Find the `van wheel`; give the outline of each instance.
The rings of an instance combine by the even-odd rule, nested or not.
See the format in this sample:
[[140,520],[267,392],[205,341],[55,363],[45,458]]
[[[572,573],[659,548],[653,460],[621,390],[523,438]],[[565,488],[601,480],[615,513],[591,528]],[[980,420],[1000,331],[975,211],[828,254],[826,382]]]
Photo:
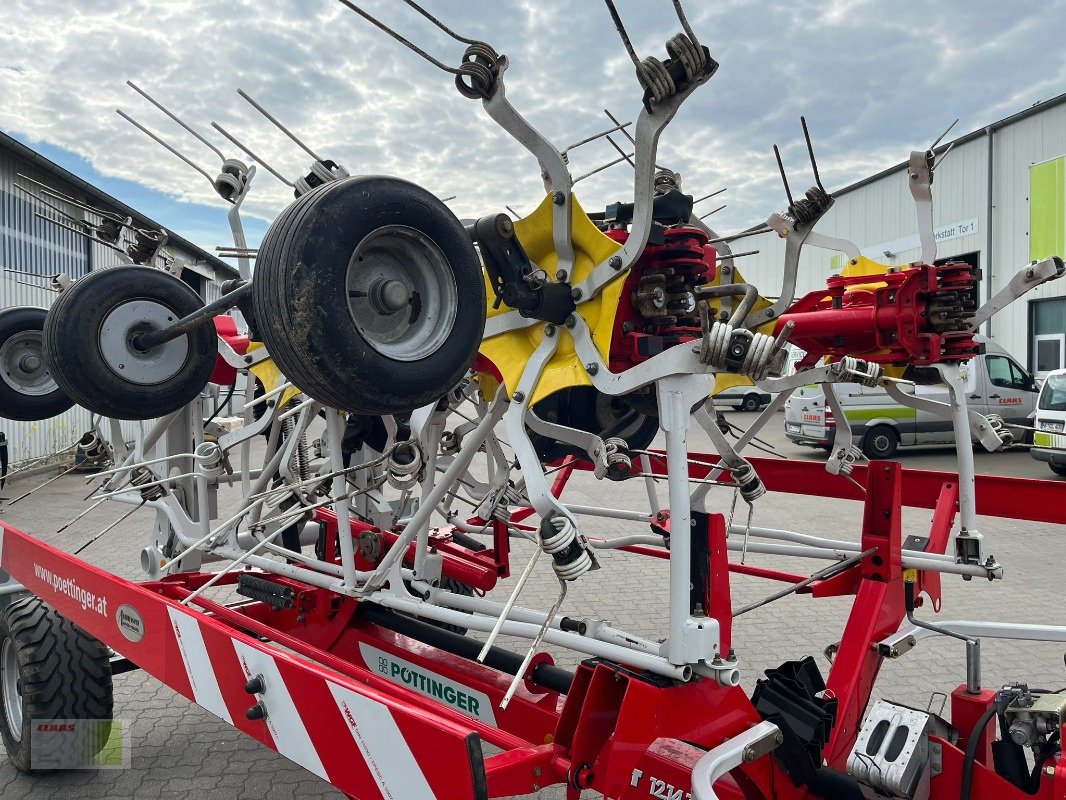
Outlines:
[[870,460],[881,460],[891,458],[897,451],[899,444],[899,436],[894,429],[886,425],[879,425],[870,430],[865,434],[862,445],[862,451]]
[[754,394],[749,394],[744,397],[741,406],[742,411],[753,412],[758,411],[761,407],[761,401],[758,395]]
[[1053,464],[1049,464],[1051,470],[1057,475],[1066,477],[1066,466],[1062,466]]

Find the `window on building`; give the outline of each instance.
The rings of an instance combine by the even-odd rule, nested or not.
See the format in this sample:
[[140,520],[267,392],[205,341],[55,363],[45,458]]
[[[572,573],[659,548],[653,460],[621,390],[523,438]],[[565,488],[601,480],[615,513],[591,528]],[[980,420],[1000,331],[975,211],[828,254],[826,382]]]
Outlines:
[[1030,324],[1031,360],[1036,376],[1042,378],[1052,371],[1066,367],[1066,298],[1052,298],[1030,302]]

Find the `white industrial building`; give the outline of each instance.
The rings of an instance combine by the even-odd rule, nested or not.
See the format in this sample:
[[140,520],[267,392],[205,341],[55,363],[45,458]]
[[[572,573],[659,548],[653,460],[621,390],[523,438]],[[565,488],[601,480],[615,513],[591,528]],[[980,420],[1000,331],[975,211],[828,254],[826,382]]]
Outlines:
[[[79,206],[84,205],[132,219],[136,228],[161,230],[160,225],[0,131],[0,310],[20,306],[49,307],[57,295],[49,286],[51,276],[63,273],[74,279],[92,270],[124,263],[118,251],[88,237],[84,223],[99,222],[99,216]],[[62,415],[36,423],[0,419],[0,430],[6,437],[11,465],[56,453],[72,445],[91,425],[90,414],[77,406]],[[239,276],[235,268],[167,229],[168,241],[161,255],[182,267],[180,276],[208,301],[217,298],[221,281]]]
[[[937,147],[938,154],[953,145],[946,159],[935,171],[933,187],[934,227],[938,242],[937,261],[960,260],[978,265],[983,273],[981,302],[996,293],[1027,263],[1052,255],[1066,256],[1066,97],[1065,93]],[[836,192],[836,203],[815,228],[819,233],[852,241],[868,258],[895,267],[918,260],[920,250],[914,201],[909,191],[905,161]],[[1041,286],[992,319],[986,332],[1039,377],[1066,364],[1066,279]],[[733,242],[734,252],[758,249],[758,255],[738,259],[737,266],[745,277],[770,296],[780,291],[785,242],[767,232]],[[797,296],[824,287],[825,278],[842,268],[844,256],[824,249],[803,248]],[[801,195],[811,178],[805,172],[802,187],[799,172],[791,179],[793,194]]]

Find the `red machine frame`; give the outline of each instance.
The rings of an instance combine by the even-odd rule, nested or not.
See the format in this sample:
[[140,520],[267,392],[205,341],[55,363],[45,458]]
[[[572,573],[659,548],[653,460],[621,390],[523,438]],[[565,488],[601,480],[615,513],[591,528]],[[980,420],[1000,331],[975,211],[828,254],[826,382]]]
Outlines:
[[[186,697],[355,798],[476,800],[529,793],[558,782],[566,785],[571,799],[588,787],[612,798],[688,798],[693,765],[705,752],[762,721],[744,690],[703,680],[680,684],[594,658],[580,664],[565,695],[531,681],[532,670],[551,659],[537,657],[517,694],[505,711],[498,707],[512,676],[408,637],[366,619],[357,600],[272,575],[262,575],[294,593],[293,608],[280,610],[260,601],[227,606],[202,596],[182,604],[212,574],[186,573],[142,583],[126,581],[4,524],[0,538],[0,566],[28,589],[129,660]],[[898,630],[905,617],[901,563],[901,508],[933,509],[927,552],[945,552],[955,514],[958,491],[955,473],[908,470],[891,461],[856,467],[852,477],[867,490],[813,462],[752,459],[769,490],[864,501],[862,550],[878,550],[841,573],[801,590],[816,597],[854,595],[855,599],[827,680],[827,695],[838,699],[838,720],[824,753],[827,765],[843,772],[882,662],[876,643]],[[1065,487],[1050,481],[978,475],[978,513],[1066,525]],[[728,571],[794,583],[806,576],[727,562],[725,517],[713,513],[704,518],[714,580],[706,608],[718,619],[727,648],[732,620]],[[931,782],[931,797],[957,799],[966,742],[995,693],[968,694],[962,686],[952,696],[952,716],[961,738],[954,744],[940,739],[943,767]],[[793,783],[771,756],[745,763],[714,785],[720,798],[797,798],[815,795]],[[494,547],[471,555],[443,533],[436,542],[445,556],[445,572],[487,589],[508,572],[506,535],[495,536]],[[973,797],[1006,800],[1029,797],[991,770],[987,731],[973,773]],[[1042,771],[1038,799],[1066,799],[1066,760]],[[940,607],[939,573],[920,573],[918,589]],[[718,458],[694,453],[691,478],[704,478]],[[576,462],[560,472],[553,489],[562,491]],[[633,545],[629,551],[663,557],[659,549]],[[483,741],[502,751],[486,758]],[[237,582],[236,573],[224,576],[223,585]]]

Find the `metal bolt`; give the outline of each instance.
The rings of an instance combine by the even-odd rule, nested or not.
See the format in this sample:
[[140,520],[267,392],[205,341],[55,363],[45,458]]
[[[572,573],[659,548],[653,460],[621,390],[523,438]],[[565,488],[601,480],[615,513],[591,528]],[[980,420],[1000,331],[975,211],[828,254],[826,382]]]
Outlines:
[[245,356],[244,359],[245,363],[252,363],[253,357],[249,355],[250,356]]
[[544,332],[545,336],[550,338],[554,336],[556,332],[556,328],[553,324],[549,324],[545,326]]
[[553,195],[553,203],[560,206],[565,204],[566,198],[564,193],[560,191],[556,191]]
[[568,277],[568,273],[565,269],[559,268],[556,273],[556,277],[557,281],[564,281]]
[[770,307],[765,310],[765,316],[768,317],[772,317],[773,315],[773,311]]
[[780,731],[775,734],[774,741],[776,745],[781,745],[784,740],[783,734]]
[[513,395],[513,401],[519,403],[523,402],[525,398],[524,393],[520,391],[516,391]]
[[615,255],[610,258],[608,263],[613,269],[617,270],[621,268],[623,261],[621,257],[617,255]]
[[573,328],[576,326],[577,320],[575,315],[572,314],[567,317],[565,325],[569,328]]
[[593,376],[597,374],[599,369],[598,364],[591,362],[586,365],[586,370],[589,375]]
[[751,747],[746,747],[743,753],[743,758],[745,762],[750,762],[755,760],[756,756],[755,750]]
[[1054,765],[1049,764],[1044,767],[1044,774],[1049,777],[1054,777],[1056,769]]
[[538,777],[542,774],[542,770],[539,766],[533,768],[533,773],[534,777]]
[[572,298],[575,302],[580,301],[583,295],[582,289],[574,287],[571,292]]
[[1026,278],[1028,279],[1032,279],[1034,274],[1034,270],[1030,268],[1026,270]]

